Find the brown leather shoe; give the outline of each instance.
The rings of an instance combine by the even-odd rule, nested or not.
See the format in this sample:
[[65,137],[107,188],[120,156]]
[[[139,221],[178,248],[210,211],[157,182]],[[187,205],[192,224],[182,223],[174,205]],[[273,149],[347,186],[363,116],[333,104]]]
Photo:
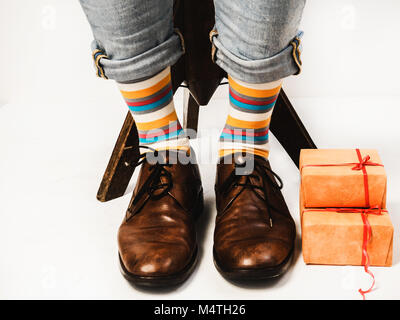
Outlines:
[[203,210],[203,194],[198,166],[194,164],[169,164],[172,156],[176,157],[178,153],[174,151],[164,152],[160,151],[157,156],[163,158],[163,163],[152,163],[145,157],[141,160],[142,166],[132,198],[124,220],[120,227],[118,237],[120,262],[123,275],[134,284],[146,286],[171,286],[179,284],[186,280],[193,270],[197,259],[197,246],[195,228],[195,220]]
[[[295,225],[281,192],[282,183],[279,177],[271,170],[269,161],[261,157],[248,154],[246,158],[241,154],[235,153],[236,163],[226,164],[232,162],[232,156],[225,157],[217,167],[216,189],[217,211],[216,226],[214,236],[214,262],[219,272],[229,280],[241,280],[264,279],[278,276],[285,272],[290,264],[294,249],[294,243],[296,234]],[[254,160],[254,165],[248,171],[244,167],[249,165]],[[239,172],[235,169],[241,170],[246,172]]]

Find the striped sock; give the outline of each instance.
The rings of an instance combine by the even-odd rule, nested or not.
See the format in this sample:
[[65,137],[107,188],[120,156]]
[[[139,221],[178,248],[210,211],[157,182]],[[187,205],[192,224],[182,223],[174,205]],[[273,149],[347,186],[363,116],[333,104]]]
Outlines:
[[146,145],[157,150],[164,150],[171,149],[188,151],[190,148],[188,139],[180,135],[183,131],[175,110],[171,80],[170,66],[166,69],[149,79],[139,82],[126,84],[122,83],[117,84],[134,118],[138,131],[140,145]]
[[220,157],[237,152],[247,152],[268,158],[269,154],[269,126],[273,109],[281,88],[282,80],[275,81],[270,83],[254,84],[245,83],[229,76],[229,90],[230,108],[228,117],[224,128],[220,138],[220,148],[219,155]]

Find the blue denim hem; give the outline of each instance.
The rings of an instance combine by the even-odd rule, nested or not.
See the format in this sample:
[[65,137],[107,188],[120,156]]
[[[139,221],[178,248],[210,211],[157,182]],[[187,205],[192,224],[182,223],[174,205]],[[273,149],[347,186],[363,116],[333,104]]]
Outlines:
[[[214,48],[213,49],[212,55],[214,62],[218,65],[230,75],[239,80],[250,83],[263,83],[275,81],[296,74],[300,73],[301,69],[296,62],[293,56],[293,46],[289,45],[277,54],[268,58],[259,60],[244,60],[231,53],[228,49],[224,47],[218,39],[218,34],[217,32],[211,37]],[[301,46],[299,43],[297,58],[301,65],[300,55],[301,51]],[[300,40],[304,32],[299,32],[297,36]]]
[[[95,66],[99,75],[98,69],[101,68],[104,74],[104,78],[108,79],[112,79],[118,82],[133,82],[148,78],[153,76],[167,67],[175,64],[184,53],[184,48],[183,37],[182,39],[176,31],[168,39],[159,45],[137,56],[122,60],[116,60],[106,56],[101,58],[99,61],[99,66]],[[95,40],[92,43],[92,51],[102,51],[102,49]]]

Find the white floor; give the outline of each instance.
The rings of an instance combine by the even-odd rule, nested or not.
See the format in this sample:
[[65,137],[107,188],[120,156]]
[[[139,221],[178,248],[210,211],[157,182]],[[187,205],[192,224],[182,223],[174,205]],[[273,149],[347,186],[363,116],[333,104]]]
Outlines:
[[[224,123],[227,104],[225,99],[217,98],[200,111],[200,138],[193,144],[201,158],[201,170],[205,191],[206,211],[200,227],[201,259],[195,272],[185,284],[176,290],[151,291],[134,289],[120,274],[117,257],[116,233],[130,198],[133,180],[125,197],[106,203],[97,202],[95,195],[114,143],[125,115],[125,109],[96,103],[68,105],[52,105],[33,103],[29,105],[7,104],[0,107],[0,299],[22,298],[87,299],[356,299],[360,299],[358,287],[368,287],[370,279],[363,272],[362,267],[305,266],[301,256],[298,201],[299,172],[278,143],[272,138],[271,164],[286,183],[283,192],[297,225],[298,237],[295,260],[289,272],[277,281],[253,287],[238,287],[224,280],[215,269],[212,260],[212,241],[215,213],[213,186],[215,171],[214,161],[218,134]],[[371,268],[377,279],[376,290],[368,295],[368,299],[400,298],[398,282],[400,274],[399,236],[400,220],[400,160],[399,97],[382,99],[303,98],[292,100],[316,143],[322,148],[377,148],[385,164],[388,175],[388,205],[395,228],[394,266],[390,268]],[[179,109],[181,92],[176,100]]]

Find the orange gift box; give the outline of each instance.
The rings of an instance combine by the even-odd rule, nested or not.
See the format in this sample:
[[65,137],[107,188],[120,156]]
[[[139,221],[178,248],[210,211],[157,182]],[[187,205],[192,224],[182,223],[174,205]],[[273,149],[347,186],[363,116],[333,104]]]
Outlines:
[[[376,207],[386,208],[386,188],[387,180],[386,173],[381,160],[376,150],[370,149],[361,149],[358,156],[356,149],[302,149],[300,155],[301,183],[301,191],[304,201],[304,207]],[[368,185],[369,205],[366,201],[366,194],[365,185]],[[364,160],[364,166],[356,166]],[[365,184],[365,175],[367,175],[368,182]]]
[[[340,209],[315,209],[305,208],[301,200],[300,210],[301,215],[303,260],[308,264],[337,265],[363,265],[363,245],[365,228],[361,212],[351,212],[352,209],[347,209],[348,212],[340,212]],[[392,266],[393,226],[388,213],[384,211],[381,215],[369,214],[366,215],[371,229],[371,237],[367,244],[367,251],[369,259],[369,265],[374,266]]]

